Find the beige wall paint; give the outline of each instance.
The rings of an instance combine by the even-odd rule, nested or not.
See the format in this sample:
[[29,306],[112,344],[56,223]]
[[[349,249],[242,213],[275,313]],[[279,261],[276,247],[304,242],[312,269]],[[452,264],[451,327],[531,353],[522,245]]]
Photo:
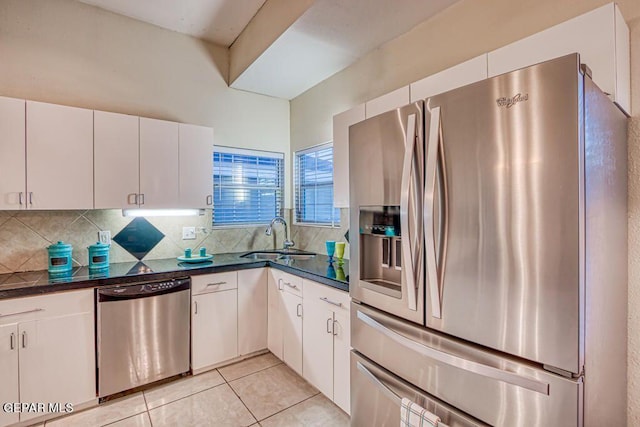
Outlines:
[[[610,2],[606,0],[484,0],[463,0],[433,18],[422,23],[409,32],[391,41],[365,56],[351,66],[307,91],[291,101],[291,147],[294,151],[332,139],[332,116],[356,105],[488,51],[492,50]],[[630,121],[629,154],[629,286],[628,426],[640,426],[640,0],[617,0],[631,31],[632,109],[635,115]]]
[[[214,127],[215,144],[286,152],[286,172],[290,177],[289,135],[289,101],[231,89],[226,84],[229,61],[228,49],[187,36],[105,11],[71,0],[0,0],[0,95],[130,114]],[[290,206],[290,188],[286,187],[286,205]]]

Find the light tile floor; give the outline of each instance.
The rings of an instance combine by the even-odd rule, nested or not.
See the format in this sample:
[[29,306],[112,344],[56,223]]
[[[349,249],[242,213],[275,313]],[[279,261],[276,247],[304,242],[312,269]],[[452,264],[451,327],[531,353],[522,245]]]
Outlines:
[[292,426],[337,427],[349,425],[349,417],[341,410],[272,354],[267,353],[237,363],[195,376],[185,378],[141,392],[62,418],[46,422],[46,427],[97,427],[102,426],[119,427],[212,426],[252,426],[277,427]]

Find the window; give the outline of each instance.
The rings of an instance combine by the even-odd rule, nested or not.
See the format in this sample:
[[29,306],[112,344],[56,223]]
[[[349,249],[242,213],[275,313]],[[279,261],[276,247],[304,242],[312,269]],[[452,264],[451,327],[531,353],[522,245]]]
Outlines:
[[284,172],[284,155],[280,153],[239,149],[215,146],[213,156],[213,186],[214,190],[213,205],[213,226],[224,225],[268,223],[274,216],[283,216]]
[[328,143],[295,153],[295,184],[296,206],[296,222],[303,223],[334,225],[339,225],[340,219],[339,209],[333,208],[333,143]]

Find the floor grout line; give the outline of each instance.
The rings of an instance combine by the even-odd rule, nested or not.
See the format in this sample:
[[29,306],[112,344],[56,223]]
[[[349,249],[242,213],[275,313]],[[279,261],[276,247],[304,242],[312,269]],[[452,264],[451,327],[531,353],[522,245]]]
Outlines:
[[221,372],[221,375],[225,380],[228,383],[241,379],[254,374],[280,365],[284,363],[285,362],[280,361],[280,362],[274,365],[266,367],[242,376],[235,378],[231,380],[227,380]]
[[268,419],[283,412],[296,406],[304,402],[317,396],[317,395],[321,393],[319,392],[291,405],[289,407],[285,408],[258,421],[259,423]]

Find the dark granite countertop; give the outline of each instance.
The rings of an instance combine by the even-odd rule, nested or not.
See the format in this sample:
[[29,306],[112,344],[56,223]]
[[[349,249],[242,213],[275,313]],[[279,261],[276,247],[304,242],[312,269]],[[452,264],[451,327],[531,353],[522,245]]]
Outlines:
[[39,295],[54,292],[144,281],[162,280],[180,277],[244,269],[257,268],[270,266],[345,291],[349,291],[348,278],[349,264],[347,259],[341,266],[336,262],[329,263],[327,256],[319,254],[309,260],[254,260],[240,257],[243,253],[215,254],[212,260],[207,262],[192,264],[178,262],[175,258],[111,264],[106,272],[92,273],[88,267],[76,267],[69,274],[57,277],[49,274],[46,270],[5,274],[0,274],[0,299]]

